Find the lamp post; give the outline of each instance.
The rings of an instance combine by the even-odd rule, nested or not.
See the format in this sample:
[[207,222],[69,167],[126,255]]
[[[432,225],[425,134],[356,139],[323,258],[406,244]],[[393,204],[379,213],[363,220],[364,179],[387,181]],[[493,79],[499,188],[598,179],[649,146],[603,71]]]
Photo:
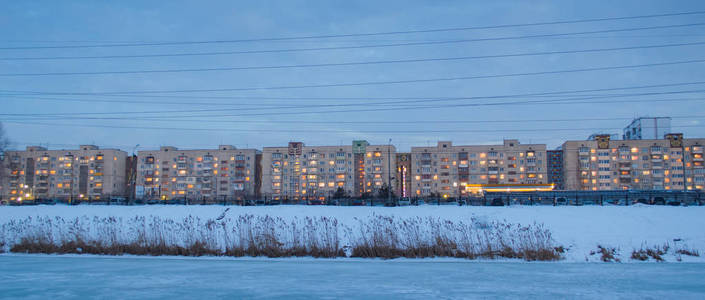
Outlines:
[[[133,147],[132,152],[132,161],[130,167],[132,170],[130,173],[129,183],[130,185],[130,190],[128,191],[132,201],[136,201],[136,189],[137,165],[138,163],[136,159],[137,159],[135,153],[140,144],[137,144]],[[132,165],[134,165],[134,169],[132,169]]]

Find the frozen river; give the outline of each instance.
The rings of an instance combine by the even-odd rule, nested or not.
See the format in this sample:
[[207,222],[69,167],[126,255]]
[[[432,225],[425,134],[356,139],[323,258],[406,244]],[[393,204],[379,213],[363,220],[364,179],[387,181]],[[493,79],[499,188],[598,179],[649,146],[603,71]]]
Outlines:
[[333,298],[408,298],[423,299],[446,298],[604,298],[705,299],[705,264],[693,263],[632,263],[618,264],[596,263],[555,263],[483,262],[456,260],[384,260],[246,259],[109,257],[89,256],[2,255],[0,259],[0,298],[47,299],[76,298],[128,299],[147,298],[189,299],[236,298],[284,298],[288,299]]

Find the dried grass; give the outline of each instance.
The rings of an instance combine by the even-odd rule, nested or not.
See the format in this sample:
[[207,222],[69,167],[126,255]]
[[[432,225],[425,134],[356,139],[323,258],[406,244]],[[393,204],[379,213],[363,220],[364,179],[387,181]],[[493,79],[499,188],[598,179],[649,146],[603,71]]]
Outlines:
[[369,219],[359,220],[359,232],[352,234],[352,257],[374,258],[372,257],[391,258],[455,257],[471,259],[480,258],[517,258],[529,261],[539,260],[544,261],[558,260],[562,257],[556,250],[550,232],[540,225],[534,224],[526,227],[500,222],[493,222],[487,223],[472,219],[468,222],[456,222],[432,218],[414,218],[402,219],[385,216],[375,216]]
[[42,217],[11,221],[0,226],[0,243],[8,245],[10,251],[20,253],[92,254],[113,255],[130,254],[134,255],[227,256],[255,256],[278,257],[306,256],[327,258],[340,257],[392,258],[453,257],[472,259],[479,258],[515,258],[530,261],[548,261],[561,259],[561,247],[555,245],[550,232],[539,224],[523,226],[501,222],[481,222],[473,218],[466,222],[456,222],[432,218],[398,218],[386,216],[374,216],[358,220],[359,226],[346,226],[339,223],[337,219],[329,217],[316,217],[294,218],[288,221],[278,217],[246,215],[241,215],[233,218],[221,217],[214,220],[190,216],[179,220],[154,216],[124,219],[116,218],[83,217],[72,219]]

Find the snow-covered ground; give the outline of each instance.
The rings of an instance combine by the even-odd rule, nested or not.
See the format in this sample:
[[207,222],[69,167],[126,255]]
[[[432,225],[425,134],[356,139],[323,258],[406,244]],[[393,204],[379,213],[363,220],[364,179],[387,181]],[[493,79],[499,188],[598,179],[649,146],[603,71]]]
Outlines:
[[[425,206],[396,207],[392,208],[378,207],[285,206],[251,207],[228,206],[227,218],[245,214],[260,216],[266,215],[288,219],[319,216],[334,217],[342,224],[354,227],[358,221],[375,214],[402,217],[431,217],[456,221],[465,221],[473,218],[489,221],[497,220],[525,225],[540,223],[550,230],[556,243],[567,248],[564,261],[573,262],[599,261],[601,255],[589,253],[597,251],[598,245],[615,248],[622,262],[629,262],[632,250],[669,244],[669,253],[663,256],[666,261],[705,262],[705,207],[675,207],[638,205],[626,207],[622,206],[514,206],[508,207],[438,206],[429,205]],[[59,216],[65,219],[87,216],[131,218],[135,216],[157,216],[179,220],[189,216],[197,216],[203,219],[215,219],[222,215],[227,207],[219,206],[56,206],[0,207],[0,224],[29,217],[46,216]],[[675,254],[678,249],[696,250],[702,255],[698,257]]]

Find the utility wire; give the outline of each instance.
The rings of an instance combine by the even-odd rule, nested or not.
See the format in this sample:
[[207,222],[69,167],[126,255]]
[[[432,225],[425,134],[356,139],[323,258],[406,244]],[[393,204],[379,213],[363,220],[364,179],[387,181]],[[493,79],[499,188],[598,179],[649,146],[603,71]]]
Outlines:
[[[385,105],[395,105],[395,107],[402,104],[442,102],[453,101],[476,100],[483,99],[483,97],[460,97],[458,98],[448,98],[421,100],[356,103],[334,104],[314,104],[294,106],[265,107],[245,108],[236,108],[200,109],[178,110],[158,110],[148,111],[144,110],[136,111],[88,112],[47,113],[0,113],[0,116],[68,116],[89,115],[142,114],[158,114],[181,113],[216,112],[239,111],[273,110],[286,109],[316,108],[339,107],[359,107]],[[700,93],[705,92],[705,90],[702,89],[698,90],[672,91],[635,93],[618,95],[585,96],[575,95],[582,98],[547,100],[551,102],[558,101],[567,101],[623,97],[646,96],[666,95],[675,94]],[[500,97],[503,98],[516,98],[522,96],[511,95]],[[496,103],[486,103],[484,104],[491,105]],[[199,116],[207,117],[210,115],[200,115]]]
[[[237,123],[282,124],[313,124],[317,125],[324,124],[342,124],[365,125],[369,125],[390,124],[394,125],[401,124],[485,124],[508,123],[529,123],[552,122],[568,122],[591,121],[614,121],[633,120],[633,117],[588,118],[554,119],[523,119],[501,120],[422,120],[406,121],[402,120],[398,121],[376,121],[372,120],[354,121],[313,121],[291,120],[195,120],[161,119],[139,118],[123,118],[101,117],[81,117],[77,118],[38,118],[30,120],[39,120],[43,121],[48,120],[125,120],[156,121],[171,122],[175,121],[182,122],[215,123]],[[705,115],[686,115],[684,116],[669,116],[669,118],[676,119],[690,119],[705,118]],[[28,121],[28,118],[18,118],[16,119],[4,119],[10,121]]]
[[[161,116],[153,116],[149,118],[129,117],[100,117],[102,118],[83,117],[80,119],[109,120],[150,120],[167,119],[180,122],[185,121],[185,118],[207,118],[209,119],[221,117],[271,116],[278,115],[302,115],[328,113],[372,112],[408,110],[456,108],[490,106],[527,105],[562,105],[585,104],[614,103],[641,103],[664,102],[699,101],[704,101],[705,98],[682,98],[680,99],[625,100],[583,101],[574,101],[570,102],[557,100],[517,101],[489,103],[453,104],[426,106],[407,106],[388,108],[373,108],[319,111],[285,112],[250,113],[242,114],[221,114],[199,115]],[[49,116],[41,117],[31,117],[34,120],[68,119],[68,116],[53,117]],[[29,117],[24,117],[20,120],[25,120]],[[77,119],[75,116],[70,119]]]
[[456,31],[479,30],[531,26],[569,24],[621,20],[639,19],[665,17],[705,14],[705,11],[690,11],[684,12],[660,14],[598,18],[557,21],[551,21],[528,23],[465,27],[431,29],[381,32],[322,35],[299,36],[287,37],[271,37],[247,39],[220,40],[198,41],[184,41],[162,42],[110,44],[80,45],[46,46],[36,46],[2,47],[1,49],[45,49],[68,48],[86,48],[109,47],[159,46],[168,45],[209,44],[256,42],[267,41],[298,40],[349,37],[372,36],[407,34],[430,33]]
[[159,90],[128,91],[112,92],[50,92],[28,91],[17,91],[5,90],[0,92],[23,95],[103,95],[126,94],[143,94],[176,93],[215,92],[240,91],[279,90],[295,89],[318,88],[344,87],[359,86],[384,85],[450,81],[482,79],[499,78],[516,77],[584,72],[638,68],[700,63],[705,62],[705,58],[688,60],[641,64],[587,68],[569,69],[550,71],[528,72],[502,74],[469,76],[423,79],[398,80],[392,81],[377,81],[346,83],[318,84],[283,86],[255,87],[206,89]]
[[[621,129],[616,127],[602,128],[552,128],[530,129],[460,129],[438,130],[399,130],[395,131],[361,130],[309,130],[303,129],[297,130],[275,129],[270,130],[266,129],[243,129],[221,128],[203,128],[181,127],[156,127],[134,126],[120,126],[93,124],[88,125],[56,123],[24,122],[20,121],[7,121],[7,123],[47,126],[57,126],[101,128],[126,129],[161,130],[200,131],[215,131],[238,132],[251,132],[258,133],[265,132],[276,133],[293,132],[302,133],[306,132],[311,133],[342,133],[346,132],[353,133],[382,133],[405,134],[432,133],[456,133],[479,132],[539,132],[562,131],[608,130]],[[673,127],[686,128],[705,128],[705,125],[682,125]]]
[[573,50],[557,51],[531,52],[508,54],[452,57],[427,58],[392,60],[385,60],[337,63],[306,64],[284,65],[258,66],[223,67],[209,68],[162,69],[142,70],[110,71],[67,72],[20,73],[0,73],[1,77],[36,76],[64,76],[87,75],[128,74],[178,73],[189,72],[235,71],[250,70],[286,69],[303,68],[313,68],[336,67],[387,64],[397,64],[427,62],[438,62],[481,59],[500,58],[532,56],[601,52],[659,48],[704,45],[705,42],[695,42],[691,43],[684,43],[653,45],[623,47]]
[[[433,45],[451,44],[462,43],[496,41],[538,38],[583,35],[605,33],[624,32],[661,29],[692,27],[705,25],[705,23],[690,23],[686,24],[682,24],[642,27],[638,27],[614,29],[561,33],[527,35],[500,37],[450,40],[423,42],[395,43],[367,45],[320,47],[281,49],[254,50],[232,51],[210,52],[166,54],[124,55],[90,56],[57,56],[40,58],[34,57],[25,57],[5,58],[4,60],[58,59],[91,59],[134,58],[157,57],[184,56],[221,55],[273,53],[338,50],[395,47],[410,46]],[[36,47],[0,47],[0,50],[27,49],[60,48],[83,48],[88,46],[38,46]],[[108,44],[103,47],[110,47]]]

